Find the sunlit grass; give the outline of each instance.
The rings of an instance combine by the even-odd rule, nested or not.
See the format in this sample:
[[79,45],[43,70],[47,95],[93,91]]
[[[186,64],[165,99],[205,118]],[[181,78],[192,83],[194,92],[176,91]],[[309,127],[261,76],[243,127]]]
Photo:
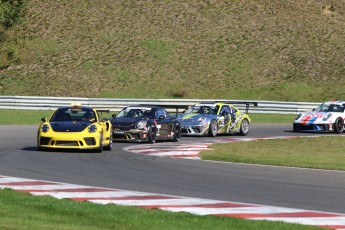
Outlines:
[[345,157],[343,145],[345,138],[344,136],[324,136],[310,138],[306,137],[302,138],[284,139],[262,140],[247,142],[226,143],[222,144],[216,144],[209,146],[210,150],[204,151],[200,153],[201,158],[207,160],[211,160],[231,162],[246,163],[281,166],[288,166],[320,169],[341,170],[345,170]]
[[248,230],[257,229],[290,230],[300,230],[315,229],[317,228],[294,224],[290,224],[281,222],[259,221],[252,221],[235,218],[211,216],[200,216],[184,213],[176,213],[158,210],[148,210],[143,208],[112,205],[100,205],[87,202],[79,202],[68,200],[59,200],[46,196],[42,196],[38,197],[23,193],[17,192],[7,189],[0,189],[0,229],[23,230],[40,229],[89,230],[119,229],[123,230],[170,229],[193,229],[197,230],[204,229],[227,229]]

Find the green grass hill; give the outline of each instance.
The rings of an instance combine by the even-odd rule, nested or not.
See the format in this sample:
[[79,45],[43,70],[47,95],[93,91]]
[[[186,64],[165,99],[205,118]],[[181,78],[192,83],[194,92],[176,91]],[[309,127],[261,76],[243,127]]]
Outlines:
[[164,0],[43,0],[27,0],[25,14],[22,22],[6,30],[0,29],[0,95],[19,95],[97,97],[140,98],[187,98],[273,100],[296,101],[319,101],[335,99],[345,99],[345,91],[342,87],[345,79],[345,6],[344,0]]

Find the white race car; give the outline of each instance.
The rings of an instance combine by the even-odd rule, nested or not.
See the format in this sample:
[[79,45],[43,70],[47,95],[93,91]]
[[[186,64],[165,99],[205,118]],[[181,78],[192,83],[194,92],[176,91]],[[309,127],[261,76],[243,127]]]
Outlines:
[[328,101],[330,102],[325,102],[315,109],[313,111],[299,114],[295,119],[293,123],[293,131],[297,132],[300,131],[309,131],[324,132],[329,131],[327,132],[343,133],[344,129],[345,111],[344,113],[345,105],[345,101]]

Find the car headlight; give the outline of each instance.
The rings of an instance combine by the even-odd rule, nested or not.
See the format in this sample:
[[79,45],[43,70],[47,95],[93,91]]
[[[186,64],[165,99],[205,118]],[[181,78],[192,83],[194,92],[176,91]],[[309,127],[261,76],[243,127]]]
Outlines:
[[144,129],[147,125],[147,121],[146,120],[142,120],[137,123],[137,128],[140,129]]
[[206,120],[206,118],[204,117],[200,117],[198,120],[198,122],[202,122]]
[[48,132],[50,130],[50,126],[47,124],[43,124],[41,127],[41,131],[44,133]]
[[294,119],[297,120],[302,116],[302,115],[303,114],[298,114],[298,116]]
[[333,116],[331,115],[333,114],[329,113],[327,115],[323,117],[323,121],[327,121],[327,120]]
[[88,128],[88,132],[91,133],[93,133],[97,131],[97,126],[95,125],[90,125]]

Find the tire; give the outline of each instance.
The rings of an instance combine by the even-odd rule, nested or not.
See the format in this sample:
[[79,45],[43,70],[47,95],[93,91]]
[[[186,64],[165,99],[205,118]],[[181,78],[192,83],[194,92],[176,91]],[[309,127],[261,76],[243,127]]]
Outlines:
[[209,125],[209,129],[208,132],[209,136],[214,137],[217,135],[218,129],[216,120],[212,120]]
[[42,147],[40,145],[39,140],[39,138],[40,140],[39,135],[37,135],[37,149],[38,151],[42,151]]
[[104,149],[104,150],[111,151],[113,146],[112,136],[113,138],[113,136],[111,132],[109,140],[110,140],[110,141],[109,145],[105,146]]
[[245,119],[242,120],[240,127],[240,135],[245,136],[249,133],[250,129],[250,124],[249,120],[245,118]]
[[98,149],[97,150],[98,153],[102,153],[103,151],[103,135],[101,135],[100,138],[100,145]]
[[175,126],[174,134],[173,138],[173,142],[178,142],[181,138],[181,127],[179,123],[178,122]]
[[149,127],[148,135],[148,139],[149,143],[150,143],[152,144],[156,142],[156,127],[153,125]]
[[340,118],[337,118],[334,124],[334,132],[337,133],[343,133],[344,129],[344,121],[343,119],[339,117]]
[[294,123],[293,126],[293,132],[298,132],[297,126],[298,125]]

